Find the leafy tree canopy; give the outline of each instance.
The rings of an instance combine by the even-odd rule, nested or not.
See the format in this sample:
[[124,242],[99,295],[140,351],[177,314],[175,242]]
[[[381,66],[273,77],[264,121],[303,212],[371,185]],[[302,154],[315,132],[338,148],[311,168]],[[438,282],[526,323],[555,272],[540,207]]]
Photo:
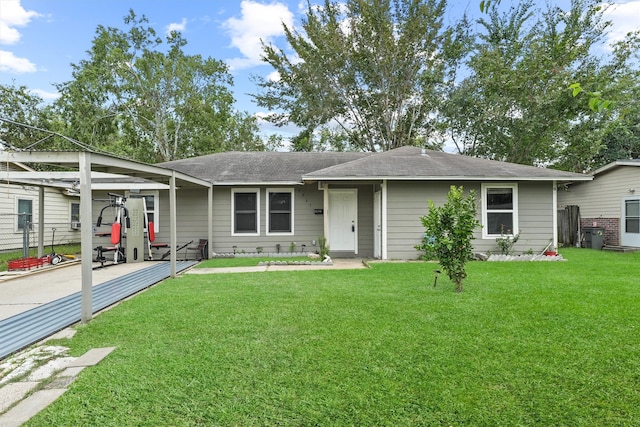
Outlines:
[[309,4],[300,32],[284,25],[286,38],[295,53],[290,54],[271,45],[264,45],[264,60],[277,71],[278,79],[256,78],[262,92],[253,96],[260,106],[283,113],[270,116],[273,123],[282,124],[290,121],[303,128],[303,132],[294,142],[297,149],[309,148],[310,135],[320,127],[333,127],[332,133],[347,136],[338,144],[350,149],[376,151],[423,143],[434,130],[434,113],[446,86],[452,84],[457,62],[463,55],[466,44],[465,25],[448,27],[443,20],[447,2],[432,0],[348,0],[344,2],[325,1],[321,6]]
[[148,23],[146,16],[138,16],[131,10],[123,21],[129,28],[125,31],[116,28],[99,26],[87,59],[73,65],[73,80],[57,86],[62,95],[56,106],[68,134],[74,138],[130,158],[148,162],[165,161],[231,149],[244,150],[264,149],[263,143],[256,137],[257,127],[254,117],[233,111],[233,97],[230,91],[232,80],[225,64],[218,60],[185,54],[183,49],[187,42],[178,32],[171,32],[164,41]]

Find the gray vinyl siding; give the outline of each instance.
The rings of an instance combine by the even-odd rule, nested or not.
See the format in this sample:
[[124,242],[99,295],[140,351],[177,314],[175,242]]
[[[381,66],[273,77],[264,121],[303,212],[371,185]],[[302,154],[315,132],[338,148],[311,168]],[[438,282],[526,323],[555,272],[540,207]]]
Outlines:
[[[317,244],[317,238],[323,234],[324,222],[323,215],[315,214],[314,210],[323,208],[323,192],[317,189],[317,183],[294,187],[272,186],[250,187],[251,188],[259,188],[260,197],[259,220],[260,224],[259,235],[253,236],[232,235],[231,223],[232,224],[231,187],[214,187],[213,228],[214,241],[212,247],[214,252],[221,253],[231,253],[236,245],[235,251],[256,252],[258,247],[262,247],[265,253],[272,253],[277,251],[276,245],[280,244],[280,252],[289,252],[290,243],[295,242],[296,251],[301,251],[303,243],[305,252],[314,252],[318,249]],[[294,189],[294,233],[290,235],[266,235],[266,227],[267,203],[266,199],[267,189]]]
[[[578,205],[580,209],[580,215],[584,218],[621,218],[621,198],[640,194],[640,167],[628,166],[619,166],[614,169],[595,176],[593,181],[570,184],[566,190],[558,190],[558,207],[563,208],[568,205]],[[635,193],[630,193],[628,189],[636,189]]]
[[374,232],[373,225],[373,199],[374,189],[373,185],[366,185],[364,186],[358,186],[358,255],[360,257],[373,258],[373,236]]
[[[420,256],[414,246],[420,244],[425,231],[419,218],[428,213],[428,207],[427,200],[432,200],[438,207],[446,201],[447,194],[452,183],[446,182],[404,182],[390,181],[387,185],[387,258],[392,259],[416,259]],[[480,185],[465,183],[463,188],[467,191],[473,188],[479,193]]]
[[[419,255],[414,246],[420,244],[425,230],[419,218],[428,213],[427,200],[432,200],[438,207],[446,202],[447,194],[451,185],[463,186],[465,191],[475,190],[477,194],[477,220],[482,221],[481,204],[481,183],[457,182],[389,182],[387,190],[387,255],[389,259],[416,259]],[[520,239],[514,248],[518,253],[531,249],[535,252],[542,251],[553,237],[552,186],[551,182],[520,182],[518,186],[518,214],[520,233]],[[497,252],[498,248],[494,238],[483,239],[481,230],[479,227],[474,234],[473,246],[476,251]]]
[[[207,239],[208,233],[208,189],[184,189],[176,192],[176,216],[177,214],[176,226],[177,244],[181,246],[193,240],[193,243],[189,246],[194,246],[198,244],[199,239]],[[169,193],[167,189],[161,192],[161,198],[160,213],[161,217],[160,238],[168,241],[170,237]]]
[[[515,252],[521,252],[532,250],[536,253],[540,253],[553,239],[553,182],[522,182],[518,184],[519,198],[519,217],[520,239],[514,247]],[[491,249],[484,249],[494,252],[498,249],[494,239],[485,244]]]
[[[38,243],[39,203],[39,188],[35,186],[25,185],[2,184],[0,191],[0,251],[22,249],[23,243],[23,231],[17,229],[17,199],[24,199],[32,200],[32,219],[33,225],[29,234],[29,245],[36,248]],[[52,229],[56,227],[55,240],[55,245],[80,242],[80,231],[71,230],[70,223],[70,205],[72,201],[79,202],[79,198],[63,195],[59,189],[45,187],[44,196],[45,207],[43,220],[44,226],[44,236],[45,252],[50,252],[50,248],[52,236]]]

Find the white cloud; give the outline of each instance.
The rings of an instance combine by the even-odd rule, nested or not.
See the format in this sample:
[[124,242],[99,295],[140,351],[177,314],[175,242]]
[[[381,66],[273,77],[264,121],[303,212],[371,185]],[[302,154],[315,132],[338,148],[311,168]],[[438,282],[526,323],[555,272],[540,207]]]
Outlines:
[[29,91],[41,97],[45,101],[58,99],[61,95],[57,92],[50,92],[40,89],[34,89]]
[[231,46],[238,48],[243,56],[234,58],[227,61],[232,69],[248,68],[262,64],[261,56],[262,52],[261,41],[271,43],[278,37],[283,35],[282,23],[293,28],[293,14],[284,3],[276,2],[266,4],[253,0],[242,0],[241,5],[241,14],[240,18],[233,17],[224,22],[223,26],[231,39]]
[[41,16],[40,14],[32,10],[28,11],[23,8],[19,0],[0,0],[2,3],[2,13],[0,13],[0,44],[10,45],[18,42],[20,38],[20,32],[14,27],[22,27],[27,25],[31,20],[33,18]]
[[273,71],[267,75],[266,79],[269,81],[277,82],[280,81],[281,77],[279,72],[277,71]]
[[5,72],[9,72],[18,74],[25,73],[36,72],[36,66],[32,62],[25,58],[16,57],[13,53],[5,50],[0,50],[0,71]]
[[605,11],[605,17],[613,22],[608,37],[608,42],[611,44],[621,40],[625,37],[627,33],[640,29],[638,24],[640,15],[640,0],[634,0],[623,3],[615,3]]
[[169,35],[170,33],[174,31],[182,33],[186,30],[187,19],[185,18],[184,17],[180,23],[170,23],[170,24],[166,26],[166,34]]

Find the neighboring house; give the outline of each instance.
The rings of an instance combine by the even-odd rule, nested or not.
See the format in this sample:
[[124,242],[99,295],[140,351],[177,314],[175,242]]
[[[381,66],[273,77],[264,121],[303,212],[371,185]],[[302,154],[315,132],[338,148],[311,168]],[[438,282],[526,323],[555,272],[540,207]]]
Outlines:
[[47,245],[51,245],[52,229],[56,227],[55,244],[79,242],[80,234],[75,226],[79,220],[79,200],[77,193],[71,192],[64,188],[48,187],[42,187],[29,181],[11,180],[3,176],[3,172],[34,172],[31,168],[18,162],[0,163],[0,251],[23,249],[23,243],[25,236],[25,229],[27,227],[29,246],[33,247],[37,246],[37,237],[38,225],[41,220],[39,213],[40,189],[43,188],[44,208],[44,239]]
[[[414,246],[419,244],[425,232],[419,217],[427,213],[427,199],[439,205],[445,202],[450,185],[463,186],[465,191],[476,190],[478,198],[478,218],[483,225],[475,234],[474,248],[479,251],[497,251],[496,238],[502,234],[521,233],[515,250],[540,252],[549,244],[557,244],[557,184],[592,180],[592,176],[424,150],[414,147],[404,147],[382,153],[314,152],[229,152],[164,163],[158,165],[213,183],[213,242],[209,242],[214,253],[241,251],[288,252],[291,245],[298,251],[317,251],[318,236],[326,236],[333,256],[353,256],[389,259],[416,259],[419,255]],[[205,235],[209,219],[206,190],[181,190],[177,208],[179,242]],[[159,194],[160,214],[167,203],[163,191]]]
[[640,160],[621,160],[613,162],[593,172],[594,181],[586,182],[574,182],[568,183],[564,191],[558,191],[558,207],[563,208],[570,205],[576,205],[580,207],[581,228],[597,226],[605,228],[604,244],[611,246],[621,246],[640,247]]

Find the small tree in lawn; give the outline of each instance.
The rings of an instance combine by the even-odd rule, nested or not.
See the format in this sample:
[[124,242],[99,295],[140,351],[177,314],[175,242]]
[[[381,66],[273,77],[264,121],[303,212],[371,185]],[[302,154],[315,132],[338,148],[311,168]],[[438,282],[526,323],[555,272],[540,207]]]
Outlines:
[[451,186],[446,203],[440,207],[436,207],[432,201],[428,200],[429,210],[427,215],[421,217],[421,221],[426,230],[423,242],[417,249],[425,251],[424,259],[437,259],[442,268],[452,282],[456,283],[456,292],[463,292],[462,282],[467,275],[465,268],[465,263],[473,258],[471,242],[474,238],[473,232],[480,224],[476,217],[476,196],[475,191],[471,190],[467,197],[463,197],[463,187]]

